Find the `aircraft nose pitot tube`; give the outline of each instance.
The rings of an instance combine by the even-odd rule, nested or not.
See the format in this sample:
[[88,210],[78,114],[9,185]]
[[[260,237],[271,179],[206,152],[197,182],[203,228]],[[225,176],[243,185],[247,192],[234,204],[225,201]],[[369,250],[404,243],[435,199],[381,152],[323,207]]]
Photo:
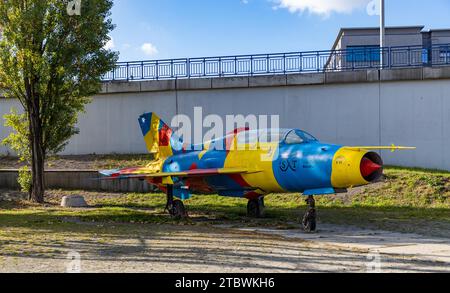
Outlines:
[[344,147],[338,150],[333,159],[332,176],[332,184],[334,188],[347,188],[364,185],[374,182],[381,178],[383,171],[383,162],[381,157],[377,153],[361,150],[349,149]]

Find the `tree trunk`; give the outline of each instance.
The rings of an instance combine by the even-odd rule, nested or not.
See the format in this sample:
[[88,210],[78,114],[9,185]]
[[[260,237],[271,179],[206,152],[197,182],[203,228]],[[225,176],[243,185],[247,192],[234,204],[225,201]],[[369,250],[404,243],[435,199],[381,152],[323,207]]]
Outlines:
[[45,194],[44,178],[45,174],[44,169],[45,154],[42,147],[42,127],[39,112],[39,103],[38,99],[32,99],[31,106],[28,112],[29,114],[29,128],[30,132],[31,154],[32,164],[31,168],[32,174],[31,200],[38,203],[44,203],[44,192]]
[[40,144],[35,139],[34,146],[35,144],[35,149],[33,153],[33,158],[32,175],[32,185],[31,194],[32,200],[38,203],[44,203],[44,192],[45,194],[44,179],[45,174],[44,171],[44,157],[41,150]]

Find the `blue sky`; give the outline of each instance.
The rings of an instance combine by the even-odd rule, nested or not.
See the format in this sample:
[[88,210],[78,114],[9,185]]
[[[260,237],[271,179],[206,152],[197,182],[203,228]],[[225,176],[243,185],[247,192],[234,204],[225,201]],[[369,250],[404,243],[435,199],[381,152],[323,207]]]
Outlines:
[[[124,61],[209,56],[315,50],[323,50],[330,49],[340,27],[377,26],[379,22],[378,16],[370,16],[367,11],[367,5],[372,0],[114,0],[113,21],[117,26],[111,35],[112,41],[108,46],[120,52],[120,60]],[[450,0],[430,0],[426,1],[410,0],[386,0],[387,10],[387,26],[424,25],[428,28],[450,28]]]

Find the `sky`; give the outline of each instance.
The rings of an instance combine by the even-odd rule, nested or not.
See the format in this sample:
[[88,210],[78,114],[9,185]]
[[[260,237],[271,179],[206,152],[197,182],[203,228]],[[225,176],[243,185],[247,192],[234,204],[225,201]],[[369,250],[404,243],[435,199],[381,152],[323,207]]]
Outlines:
[[[363,27],[379,25],[379,16],[375,15],[376,6],[379,1],[367,0],[114,0],[112,18],[116,28],[111,34],[112,40],[107,44],[108,48],[120,52],[120,61],[129,61],[197,57],[222,56],[247,54],[293,52],[313,50],[330,50],[333,43],[341,27]],[[450,0],[386,0],[386,25],[391,26],[424,25],[427,29],[450,28]]]

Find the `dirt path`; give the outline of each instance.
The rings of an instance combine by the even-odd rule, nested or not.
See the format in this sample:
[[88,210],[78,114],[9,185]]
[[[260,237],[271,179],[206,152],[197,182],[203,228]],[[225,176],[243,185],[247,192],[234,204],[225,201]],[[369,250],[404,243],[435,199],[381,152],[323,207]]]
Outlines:
[[[117,228],[117,234],[113,231],[88,237],[65,233],[64,238],[56,242],[49,237],[43,237],[38,250],[36,246],[28,248],[26,243],[15,243],[15,249],[21,248],[22,254],[8,254],[7,249],[0,252],[0,272],[64,272],[75,263],[75,269],[78,263],[66,259],[71,250],[80,256],[81,272],[162,272],[201,273],[205,272],[226,273],[238,273],[243,272],[256,273],[279,272],[283,273],[302,272],[365,272],[370,268],[378,268],[374,262],[379,257],[372,253],[378,251],[382,272],[427,272],[450,271],[449,263],[442,259],[424,258],[389,250],[390,245],[387,241],[381,247],[376,243],[372,246],[373,238],[389,239],[389,235],[385,236],[383,231],[373,232],[382,234],[369,235],[354,231],[340,236],[336,227],[327,227],[318,234],[307,235],[293,231],[278,231],[262,230],[256,231],[231,229],[222,227],[170,226],[129,225]],[[426,241],[417,239],[416,242],[426,245]],[[448,256],[448,250],[442,250],[442,254]],[[449,244],[440,243],[447,249]]]
[[393,256],[398,256],[415,260],[435,262],[445,264],[450,272],[450,239],[425,236],[416,234],[411,234],[369,229],[363,229],[350,226],[343,226],[328,224],[321,224],[320,229],[318,233],[308,234],[298,230],[278,230],[263,228],[255,228],[239,229],[243,231],[280,236],[289,239],[293,239],[307,241],[326,247],[333,247],[345,249],[354,249],[363,250],[374,253],[387,254]]

